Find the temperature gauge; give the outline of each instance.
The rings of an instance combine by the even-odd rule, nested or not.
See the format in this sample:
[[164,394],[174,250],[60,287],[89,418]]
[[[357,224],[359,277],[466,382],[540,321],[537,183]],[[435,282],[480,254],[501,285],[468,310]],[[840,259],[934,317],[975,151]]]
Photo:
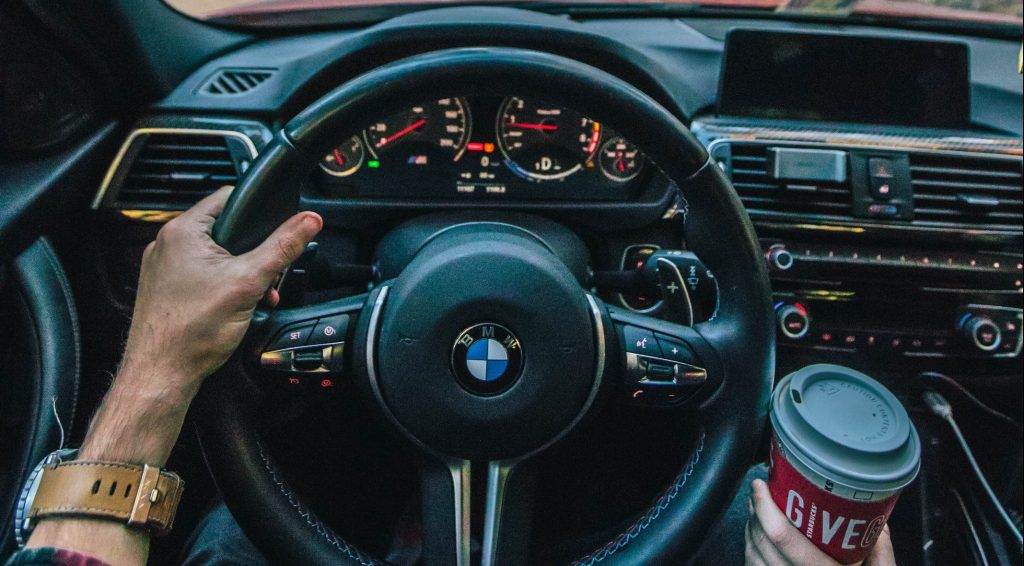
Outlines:
[[608,140],[601,148],[599,154],[600,167],[605,176],[616,182],[625,182],[637,177],[643,166],[643,157],[637,146],[620,137],[615,137]]
[[363,163],[365,155],[363,141],[357,136],[353,136],[324,156],[320,161],[320,167],[328,174],[338,177],[346,177],[356,172]]

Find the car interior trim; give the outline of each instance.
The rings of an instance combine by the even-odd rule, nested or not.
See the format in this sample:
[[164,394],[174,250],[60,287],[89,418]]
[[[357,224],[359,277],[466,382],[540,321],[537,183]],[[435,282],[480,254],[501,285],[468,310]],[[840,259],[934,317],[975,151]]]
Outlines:
[[500,525],[505,496],[505,490],[508,478],[516,463],[508,461],[493,461],[488,464],[487,488],[485,504],[484,527],[481,554],[481,566],[495,566],[497,559],[497,535],[501,532]]
[[726,126],[695,120],[692,127],[696,134],[715,139],[707,146],[710,152],[716,144],[736,141],[765,143],[783,143],[816,147],[826,146],[830,148],[903,151],[960,156],[976,156],[980,155],[1009,160],[1024,156],[1024,145],[1020,139],[1004,137],[965,137],[962,131],[960,135],[940,136],[900,136],[831,130],[794,129],[739,126]]
[[455,519],[456,566],[466,566],[470,565],[471,547],[471,461],[459,459],[450,459],[447,464],[453,483]]

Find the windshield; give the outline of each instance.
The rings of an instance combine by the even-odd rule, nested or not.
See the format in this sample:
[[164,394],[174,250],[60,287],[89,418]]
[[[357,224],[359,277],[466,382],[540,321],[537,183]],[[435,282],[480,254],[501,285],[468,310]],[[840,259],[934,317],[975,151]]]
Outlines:
[[265,23],[277,16],[294,23],[301,20],[295,18],[303,13],[331,11],[401,10],[429,6],[480,4],[502,5],[513,4],[523,7],[540,7],[552,11],[588,8],[595,10],[606,9],[669,10],[680,8],[744,9],[776,13],[796,13],[810,15],[835,16],[861,15],[900,19],[930,19],[979,24],[1021,25],[1024,0],[712,0],[655,2],[644,0],[587,0],[583,2],[502,2],[493,0],[481,2],[468,2],[464,0],[164,0],[174,8],[197,19],[237,23]]

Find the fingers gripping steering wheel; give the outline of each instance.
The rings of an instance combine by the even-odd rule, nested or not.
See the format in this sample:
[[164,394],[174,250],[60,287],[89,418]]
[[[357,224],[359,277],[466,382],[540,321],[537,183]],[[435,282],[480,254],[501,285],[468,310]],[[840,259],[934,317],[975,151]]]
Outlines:
[[[215,228],[214,239],[233,254],[251,250],[297,209],[300,182],[341,133],[370,115],[382,115],[428,100],[459,96],[511,94],[547,100],[607,123],[637,145],[682,192],[687,204],[686,243],[716,275],[722,297],[715,319],[690,328],[613,308],[591,295],[547,243],[528,230],[506,224],[476,223],[441,231],[422,246],[401,273],[362,296],[294,309],[257,310],[248,337],[231,362],[204,385],[196,406],[200,436],[210,469],[231,511],[252,540],[275,562],[298,564],[379,564],[323,524],[285,483],[258,435],[256,408],[261,395],[250,374],[270,332],[289,321],[347,312],[357,321],[346,346],[346,378],[430,464],[420,467],[424,532],[422,564],[469,565],[470,461],[489,461],[482,552],[484,564],[526,563],[531,500],[530,458],[554,444],[603,403],[622,377],[626,346],[616,327],[627,324],[671,335],[694,351],[707,371],[707,381],[686,405],[700,424],[696,448],[677,477],[633,525],[577,563],[682,563],[728,504],[753,455],[764,425],[774,365],[774,336],[768,280],[752,226],[734,190],[686,127],[655,101],[618,78],[584,64],[549,54],[510,48],[464,48],[430,53],[391,63],[338,87],[296,116],[277,135],[236,188]],[[482,336],[514,344],[515,381],[502,392],[475,391],[458,382],[450,368],[456,338],[476,324],[497,322],[501,337],[482,329]],[[422,360],[416,372],[409,372],[402,359]],[[554,336],[551,321],[558,319],[560,332]]]

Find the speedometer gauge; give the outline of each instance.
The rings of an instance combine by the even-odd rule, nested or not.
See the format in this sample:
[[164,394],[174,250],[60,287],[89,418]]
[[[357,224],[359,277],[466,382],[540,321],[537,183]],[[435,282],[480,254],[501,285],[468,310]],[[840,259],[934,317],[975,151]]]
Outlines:
[[601,124],[578,113],[564,108],[518,97],[509,97],[503,102],[497,118],[498,143],[507,166],[521,176],[529,180],[542,181],[563,179],[579,171],[590,161],[598,147],[601,136]]
[[379,120],[366,128],[364,133],[368,149],[373,156],[382,160],[386,157],[408,165],[430,165],[432,160],[445,159],[455,162],[461,157],[469,137],[471,123],[467,104],[463,98],[446,98],[433,102],[417,105]]

